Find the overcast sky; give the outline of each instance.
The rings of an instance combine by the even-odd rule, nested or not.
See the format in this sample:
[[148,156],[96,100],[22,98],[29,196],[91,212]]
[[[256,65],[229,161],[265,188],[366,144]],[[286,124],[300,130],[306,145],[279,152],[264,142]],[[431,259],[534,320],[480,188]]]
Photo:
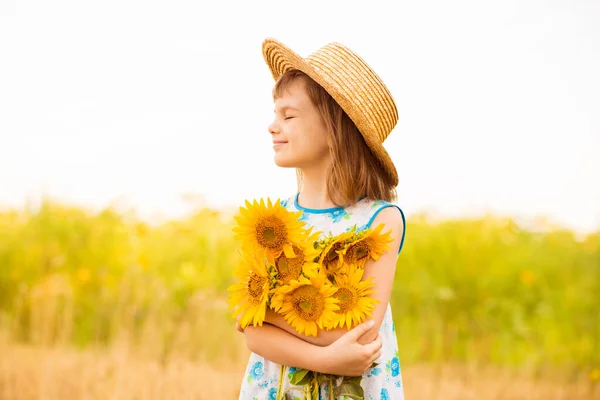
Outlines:
[[398,203],[408,215],[427,210],[446,217],[491,211],[508,215],[547,216],[568,227],[584,232],[600,228],[600,2],[591,0],[419,1],[370,2],[332,1],[217,1],[30,1],[0,0],[0,206],[18,206],[45,193],[61,200],[98,207],[117,202],[137,208],[141,215],[177,216],[189,209],[181,195],[191,193],[204,196],[207,205],[222,207],[238,205],[244,198],[291,196],[296,190],[294,171],[275,167],[268,125],[273,115],[272,79],[262,57],[261,44],[266,36],[278,38],[304,57],[330,41],[343,42],[362,56],[384,80],[397,101],[400,122],[384,144],[397,165],[400,178]]

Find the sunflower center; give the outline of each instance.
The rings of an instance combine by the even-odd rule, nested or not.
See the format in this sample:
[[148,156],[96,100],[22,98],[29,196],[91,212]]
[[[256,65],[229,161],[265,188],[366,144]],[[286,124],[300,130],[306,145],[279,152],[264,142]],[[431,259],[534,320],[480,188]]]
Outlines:
[[276,263],[278,274],[278,279],[282,280],[284,284],[288,284],[290,280],[299,278],[304,262],[304,254],[302,250],[295,246],[292,246],[293,250],[296,255],[296,258],[287,258],[283,253],[276,259]]
[[356,297],[354,292],[347,288],[343,287],[338,289],[334,295],[339,301],[338,305],[341,309],[334,311],[339,314],[344,314],[350,310],[352,310],[356,304]]
[[258,221],[256,225],[256,238],[259,244],[264,247],[272,250],[281,248],[285,244],[287,237],[287,231],[284,222],[278,218],[273,216],[268,216]]
[[355,244],[348,248],[346,254],[347,260],[351,263],[355,263],[363,260],[368,257],[370,248],[368,243],[364,240]]
[[248,284],[248,292],[251,297],[254,301],[258,301],[263,293],[264,288],[267,278],[256,274],[252,274],[249,279]]
[[293,307],[298,316],[303,319],[309,321],[316,321],[321,315],[324,309],[324,301],[323,296],[319,293],[319,289],[313,286],[305,285],[296,289],[291,296]]

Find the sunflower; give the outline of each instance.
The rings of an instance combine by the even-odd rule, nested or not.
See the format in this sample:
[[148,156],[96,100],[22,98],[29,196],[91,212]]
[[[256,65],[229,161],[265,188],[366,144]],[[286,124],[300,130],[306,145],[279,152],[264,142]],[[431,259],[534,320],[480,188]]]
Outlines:
[[242,240],[242,248],[251,253],[255,253],[258,259],[266,258],[272,263],[283,252],[289,257],[295,256],[290,242],[300,242],[305,238],[307,231],[304,227],[304,222],[298,220],[302,212],[290,212],[277,201],[273,204],[269,198],[266,205],[264,199],[260,199],[260,203],[255,200],[251,203],[246,199],[246,208],[240,206],[240,215],[234,217],[238,225],[233,229],[236,239]]
[[277,288],[272,300],[272,305],[275,310],[284,316],[284,318],[298,333],[317,337],[317,328],[324,329],[332,324],[335,312],[339,308],[336,304],[340,301],[333,296],[337,289],[327,281],[323,275],[313,275],[309,278],[302,276],[297,280],[292,280],[289,285],[282,286]]
[[289,284],[291,280],[297,280],[301,274],[308,276],[318,273],[319,265],[313,261],[320,255],[320,250],[314,248],[314,243],[318,237],[319,232],[310,235],[310,230],[307,239],[302,242],[296,243],[292,243],[292,250],[294,253],[294,257],[288,257],[285,253],[281,253],[277,258],[276,256],[274,263],[277,274],[278,285],[285,285]]
[[330,278],[343,272],[343,254],[346,250],[346,243],[355,234],[351,231],[349,231],[325,240],[325,246],[321,254],[319,261],[319,263],[322,267],[321,272]]
[[269,276],[265,265],[252,256],[241,254],[239,263],[234,270],[234,276],[239,278],[239,282],[230,286],[226,289],[230,292],[228,304],[230,309],[234,307],[233,318],[239,316],[239,324],[244,328],[248,326],[251,321],[254,326],[262,326],[265,316],[270,287]]
[[382,223],[374,229],[368,229],[357,233],[350,243],[347,244],[347,248],[343,254],[343,262],[350,265],[356,265],[363,268],[369,259],[377,260],[382,255],[384,251],[390,249],[389,243],[393,242],[393,238],[391,236],[391,230],[383,234],[381,232],[384,226]]
[[337,290],[334,296],[338,301],[339,310],[335,310],[335,317],[330,328],[342,327],[346,326],[348,330],[363,322],[367,316],[372,317],[371,312],[379,301],[374,298],[368,296],[373,293],[374,284],[371,277],[367,281],[362,281],[364,269],[357,266],[350,266],[346,275],[337,275],[335,281]]

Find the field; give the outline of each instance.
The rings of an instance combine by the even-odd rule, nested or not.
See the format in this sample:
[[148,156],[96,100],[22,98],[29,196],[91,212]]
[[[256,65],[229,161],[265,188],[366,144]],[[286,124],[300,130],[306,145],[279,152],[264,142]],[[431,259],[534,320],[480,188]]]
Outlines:
[[[248,353],[226,309],[226,288],[232,281],[231,272],[236,260],[230,213],[203,208],[186,218],[151,225],[136,218],[135,213],[108,209],[98,212],[46,200],[40,206],[0,211],[0,400],[59,399],[235,399]],[[414,215],[408,220],[406,244],[398,261],[392,301],[407,399],[600,399],[600,232],[583,237],[543,221],[525,226],[514,220],[490,215],[477,219],[435,221],[424,215]]]

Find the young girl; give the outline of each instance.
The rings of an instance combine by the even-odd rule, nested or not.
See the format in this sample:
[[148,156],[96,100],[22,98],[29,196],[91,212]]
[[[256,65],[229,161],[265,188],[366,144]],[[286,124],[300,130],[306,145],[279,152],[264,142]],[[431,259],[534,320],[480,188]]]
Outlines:
[[[397,111],[393,98],[381,80],[358,55],[343,45],[331,43],[303,59],[277,40],[268,39],[263,42],[263,55],[276,81],[274,89],[275,117],[268,129],[273,138],[275,163],[281,167],[296,168],[300,192],[281,202],[289,211],[302,211],[301,220],[323,233],[336,235],[355,227],[362,228],[384,224],[384,232],[391,231],[391,248],[375,261],[371,260],[366,264],[363,279],[373,278],[376,291],[372,296],[379,300],[370,320],[349,331],[345,328],[319,331],[317,338],[300,334],[279,315],[268,310],[263,326],[243,329],[251,354],[239,396],[241,400],[276,399],[281,364],[289,367],[283,377],[283,390],[290,387],[289,377],[295,368],[346,376],[362,376],[361,385],[364,389],[365,399],[389,399],[400,400],[404,398],[397,343],[389,302],[394,278],[397,257],[404,243],[405,218],[400,208],[393,204],[398,178],[394,164],[381,144],[397,123]],[[321,399],[327,399],[327,389],[321,386]],[[294,399],[299,393],[291,390],[287,398]],[[379,365],[371,368],[374,361]]]

